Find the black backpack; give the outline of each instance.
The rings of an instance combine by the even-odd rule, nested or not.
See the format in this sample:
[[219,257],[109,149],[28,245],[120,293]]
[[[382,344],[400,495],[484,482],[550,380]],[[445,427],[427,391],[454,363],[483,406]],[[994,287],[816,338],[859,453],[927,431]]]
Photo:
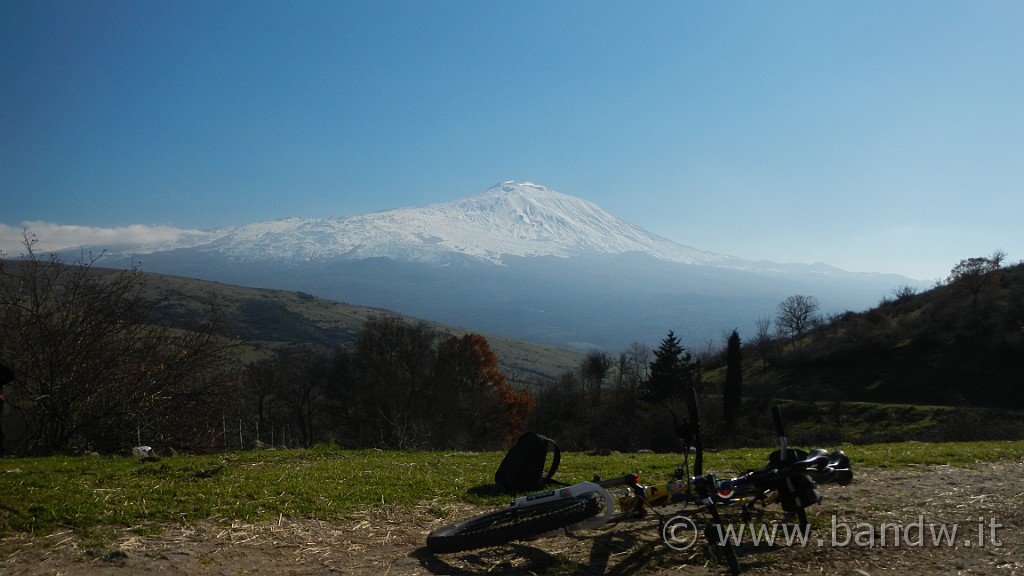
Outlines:
[[[505,456],[495,474],[495,484],[502,489],[509,492],[536,490],[543,488],[546,483],[551,482],[560,462],[560,449],[552,439],[537,433],[528,432],[521,435]],[[546,476],[544,472],[546,457],[550,450],[552,454],[552,462]]]

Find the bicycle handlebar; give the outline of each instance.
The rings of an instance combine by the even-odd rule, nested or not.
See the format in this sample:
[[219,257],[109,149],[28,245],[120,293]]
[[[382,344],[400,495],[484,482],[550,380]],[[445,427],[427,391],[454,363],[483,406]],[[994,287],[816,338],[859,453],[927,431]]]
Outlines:
[[750,486],[762,489],[770,488],[778,481],[799,474],[805,474],[819,483],[836,483],[840,485],[849,484],[853,477],[848,457],[842,451],[828,452],[821,449],[814,449],[800,460],[780,466],[769,466],[734,478],[718,481],[711,475],[692,478],[695,485],[715,488],[718,492],[730,492]]
[[[842,451],[828,452],[822,449],[814,449],[800,460],[779,465],[770,465],[733,478],[717,480],[713,474],[692,477],[688,480],[704,498],[713,492],[721,492],[743,491],[748,487],[763,490],[772,488],[780,481],[798,474],[805,474],[820,484],[831,483],[847,486],[852,480],[849,458]],[[624,486],[639,488],[639,477],[635,474],[627,474],[609,479],[595,478],[592,482],[604,488]]]

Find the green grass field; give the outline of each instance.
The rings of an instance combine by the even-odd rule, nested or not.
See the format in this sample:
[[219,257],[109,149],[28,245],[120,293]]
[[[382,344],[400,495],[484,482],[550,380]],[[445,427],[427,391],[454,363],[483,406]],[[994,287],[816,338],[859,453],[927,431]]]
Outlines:
[[[445,504],[458,501],[490,505],[506,504],[510,497],[486,495],[503,453],[353,451],[326,445],[315,449],[226,453],[215,455],[137,459],[128,457],[62,456],[39,458],[9,458],[0,460],[0,535],[16,532],[44,535],[67,528],[87,535],[111,527],[157,530],[165,523],[187,523],[200,520],[257,522],[285,517],[339,521],[368,508],[385,506],[408,507],[425,503]],[[1024,458],[1024,441],[923,444],[918,442],[844,446],[856,469],[944,464],[966,468],[983,461]],[[626,454],[594,455],[565,452],[556,478],[567,484],[590,479],[594,473],[609,477],[635,471],[643,483],[667,479],[681,462],[679,454]],[[733,473],[765,464],[767,449],[734,449],[705,455],[705,469],[719,473]]]

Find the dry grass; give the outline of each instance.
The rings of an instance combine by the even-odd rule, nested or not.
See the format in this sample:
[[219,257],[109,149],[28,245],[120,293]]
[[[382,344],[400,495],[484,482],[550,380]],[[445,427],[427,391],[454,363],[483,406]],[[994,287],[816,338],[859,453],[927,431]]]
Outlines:
[[[647,575],[685,573],[699,576],[726,574],[702,550],[672,551],[660,541],[656,520],[651,518],[606,530],[435,557],[422,548],[427,533],[441,525],[487,508],[467,503],[426,501],[411,507],[384,506],[357,513],[342,521],[286,518],[256,522],[220,520],[118,530],[111,542],[94,548],[78,533],[63,531],[38,539],[16,534],[3,540],[4,573],[29,576],[139,573],[176,570],[180,573],[256,574],[452,574]],[[934,465],[893,469],[871,468],[862,471],[850,487],[824,486],[824,504],[813,508],[814,538],[822,538],[822,545],[758,547],[744,545],[739,556],[746,575],[807,573],[854,574],[965,574],[1001,576],[1024,573],[1024,510],[1024,461],[1006,460],[962,468]],[[833,517],[850,525],[894,523],[903,526],[924,516],[927,522],[958,524],[967,535],[954,546],[836,546],[831,543],[830,524]],[[968,546],[963,543],[975,537],[979,517],[994,518],[1002,525],[996,532],[1002,546]]]

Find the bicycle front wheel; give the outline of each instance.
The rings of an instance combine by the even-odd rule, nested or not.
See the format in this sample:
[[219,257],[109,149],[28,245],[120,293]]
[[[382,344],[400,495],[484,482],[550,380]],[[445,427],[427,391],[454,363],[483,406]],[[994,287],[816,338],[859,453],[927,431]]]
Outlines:
[[433,553],[449,553],[499,545],[514,541],[527,539],[563,528],[595,516],[600,510],[601,499],[595,494],[587,494],[578,498],[562,500],[535,506],[511,507],[458,522],[431,532],[427,538],[427,548]]

